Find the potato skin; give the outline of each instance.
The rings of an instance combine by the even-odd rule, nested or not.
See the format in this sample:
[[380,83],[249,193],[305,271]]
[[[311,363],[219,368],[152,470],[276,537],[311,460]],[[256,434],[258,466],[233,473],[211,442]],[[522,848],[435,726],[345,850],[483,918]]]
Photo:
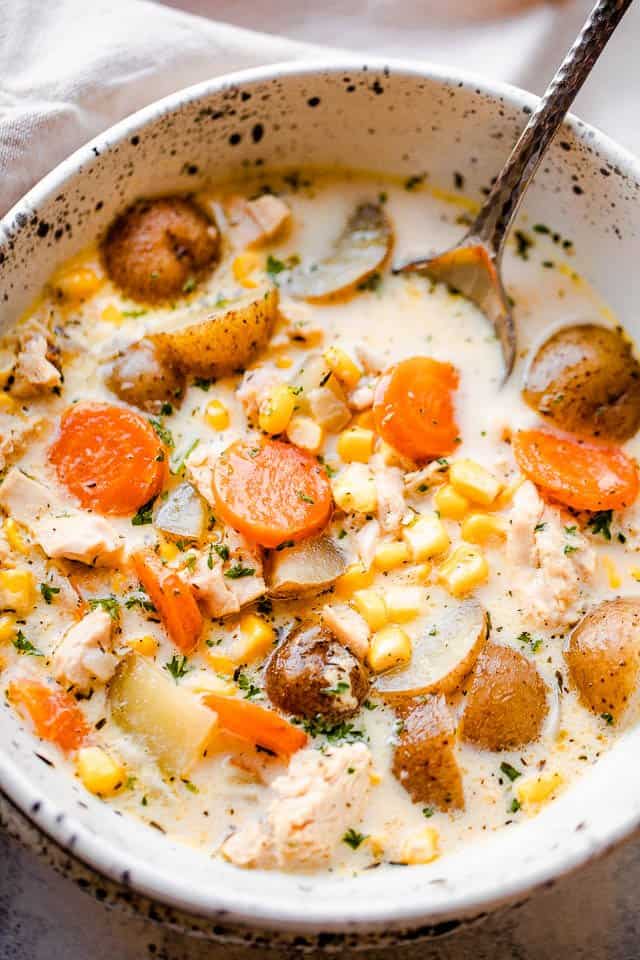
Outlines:
[[485,646],[476,663],[467,689],[466,704],[461,726],[462,739],[484,749],[496,751],[518,748],[536,740],[539,736],[549,708],[545,685],[534,663],[512,648],[489,642]]
[[[343,646],[324,625],[311,621],[301,623],[278,647],[271,656],[265,672],[265,689],[271,702],[284,712],[309,719],[318,717],[326,721],[338,721],[356,713],[369,688],[368,674],[362,662]],[[327,691],[340,681],[349,683],[351,688],[342,695],[331,694]]]
[[176,403],[181,397],[184,387],[184,378],[156,344],[145,338],[127,347],[125,351],[106,366],[104,372],[107,385],[121,400],[152,413],[159,413],[164,402]]
[[528,371],[523,393],[527,403],[563,430],[623,443],[634,435],[640,426],[640,365],[633,355],[631,345],[619,331],[593,324],[581,324],[559,330],[539,348]]
[[155,303],[182,295],[184,286],[189,278],[198,276],[217,259],[219,247],[219,234],[216,226],[196,204],[184,197],[172,196],[139,200],[121,214],[111,225],[103,242],[103,258],[108,273],[115,284],[128,296],[138,301]]
[[401,712],[403,726],[394,750],[392,769],[394,775],[415,802],[434,806],[442,810],[463,809],[465,804],[462,779],[455,755],[456,727],[453,717],[444,697],[433,695],[421,701],[414,701]]
[[630,598],[620,598],[602,602],[587,614],[574,629],[564,652],[571,682],[577,689],[582,703],[595,714],[611,714],[615,721],[621,718],[631,696],[636,690],[640,673],[640,599]]
[[270,286],[249,301],[229,310],[213,314],[199,322],[175,329],[152,334],[152,339],[171,356],[174,362],[185,372],[195,376],[210,377],[224,376],[243,369],[258,351],[266,345],[271,335],[277,315],[278,299],[278,289]]

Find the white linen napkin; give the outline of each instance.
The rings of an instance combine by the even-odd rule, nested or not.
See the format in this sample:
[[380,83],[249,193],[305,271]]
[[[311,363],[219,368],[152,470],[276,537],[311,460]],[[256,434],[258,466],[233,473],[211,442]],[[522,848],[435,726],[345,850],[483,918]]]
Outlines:
[[[307,7],[298,0],[164,0],[174,7],[182,7],[271,31],[286,31],[293,40],[270,33],[260,33],[143,0],[0,0],[0,215],[34,183],[74,149],[128,113],[179,88],[216,75],[259,64],[327,55],[337,44],[373,55],[417,57],[470,69],[541,92],[590,7],[591,0],[534,7],[516,18],[469,25],[436,23],[432,16],[433,4],[420,0],[331,0]],[[640,125],[634,122],[640,95],[640,72],[634,70],[636,38],[640,32],[640,8],[636,4],[613,39],[579,101],[578,112],[627,144],[640,150]]]

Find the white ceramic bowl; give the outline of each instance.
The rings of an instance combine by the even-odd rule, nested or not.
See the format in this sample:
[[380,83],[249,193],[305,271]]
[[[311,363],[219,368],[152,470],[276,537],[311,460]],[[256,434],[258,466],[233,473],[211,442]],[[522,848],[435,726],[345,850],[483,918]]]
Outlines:
[[[77,251],[108,224],[114,213],[138,195],[196,188],[205,181],[276,166],[345,166],[407,175],[426,172],[430,183],[449,190],[455,172],[464,175],[467,193],[479,199],[499,167],[536,100],[517,89],[415,63],[333,63],[267,67],[208,82],[167,98],[115,126],[54,170],[0,223],[0,281],[2,321],[9,324],[31,300],[56,265]],[[640,822],[640,730],[628,732],[586,775],[536,818],[469,845],[429,865],[404,869],[386,865],[355,878],[347,875],[297,876],[241,870],[170,841],[86,794],[72,778],[38,759],[39,745],[4,703],[0,711],[0,787],[44,832],[98,871],[162,902],[220,922],[302,931],[393,931],[456,920],[522,897],[525,893],[597,855],[631,831]],[[636,253],[640,229],[639,164],[603,135],[572,118],[559,135],[527,197],[524,213],[574,240],[577,268],[598,288],[628,328],[640,336]]]

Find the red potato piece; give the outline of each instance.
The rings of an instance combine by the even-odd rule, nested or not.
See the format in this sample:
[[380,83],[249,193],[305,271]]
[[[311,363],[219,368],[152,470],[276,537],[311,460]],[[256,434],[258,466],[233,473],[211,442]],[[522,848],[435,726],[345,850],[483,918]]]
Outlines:
[[514,649],[494,643],[487,643],[479,656],[470,678],[461,728],[462,739],[484,749],[495,751],[519,748],[539,738],[549,707],[545,685],[534,663]]
[[443,810],[463,809],[465,804],[462,778],[455,755],[456,727],[452,714],[443,696],[429,696],[423,701],[414,701],[401,714],[403,725],[394,752],[392,769],[395,776],[416,803],[431,805]]

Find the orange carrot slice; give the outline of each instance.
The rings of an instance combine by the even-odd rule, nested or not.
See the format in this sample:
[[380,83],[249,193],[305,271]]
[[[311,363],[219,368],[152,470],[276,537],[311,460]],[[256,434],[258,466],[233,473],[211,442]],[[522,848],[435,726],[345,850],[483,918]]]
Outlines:
[[381,378],[375,392],[373,411],[377,432],[391,446],[404,456],[416,461],[427,460],[453,452],[458,442],[458,428],[456,423],[453,396],[459,381],[458,373],[451,364],[438,361],[428,357],[412,357],[398,363]]
[[522,472],[549,496],[570,507],[591,511],[623,509],[635,501],[638,493],[638,472],[636,463],[620,447],[581,440],[542,430],[519,430],[513,441],[514,456]]
[[75,750],[83,743],[89,732],[89,727],[77,703],[71,695],[62,688],[49,685],[45,683],[24,678],[12,681],[8,687],[8,698],[19,710],[31,719],[36,734],[41,738],[55,743],[66,751]]
[[306,745],[307,735],[299,727],[295,726],[273,711],[250,702],[210,693],[204,699],[204,703],[217,713],[220,727],[227,732],[253,744],[261,746],[281,756],[287,757]]
[[134,513],[160,491],[166,472],[166,454],[162,444],[149,422],[138,414],[123,407],[105,404],[81,404],[68,409],[62,417],[59,434],[49,451],[49,459],[55,467],[61,483],[76,496],[83,506],[104,514],[125,515]]
[[236,442],[219,457],[214,470],[213,487],[217,513],[224,522],[246,535],[249,539],[266,547],[275,547],[285,542],[301,540],[321,530],[328,523],[332,505],[332,495],[326,472],[312,456],[289,444],[279,441],[267,441],[259,448],[246,443]]
[[190,653],[196,646],[202,631],[203,620],[191,587],[181,578],[177,572],[165,567],[152,551],[144,550],[133,555],[132,560],[137,576],[156,609],[171,640],[184,653]]

